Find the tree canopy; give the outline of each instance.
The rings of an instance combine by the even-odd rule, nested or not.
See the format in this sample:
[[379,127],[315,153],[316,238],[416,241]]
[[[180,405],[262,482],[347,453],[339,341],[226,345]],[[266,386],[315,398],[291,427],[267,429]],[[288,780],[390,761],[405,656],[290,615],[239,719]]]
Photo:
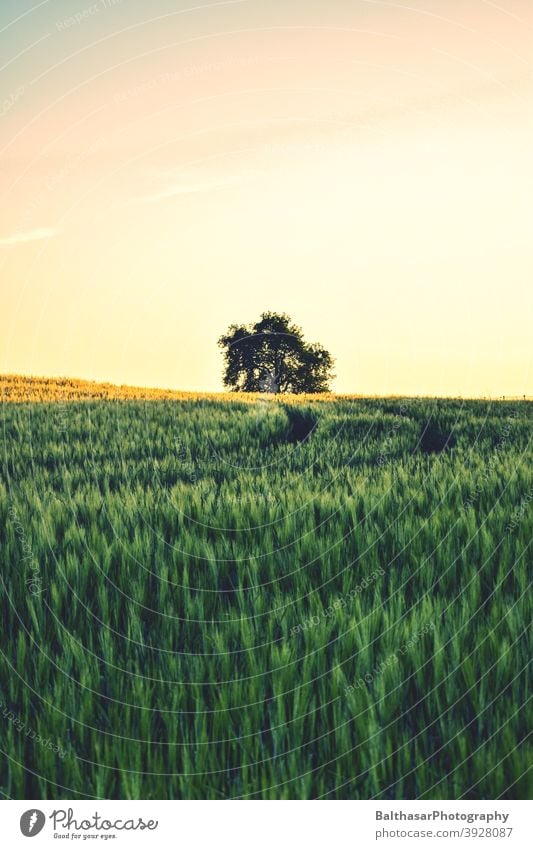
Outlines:
[[304,339],[302,330],[284,313],[264,312],[255,324],[244,325],[232,324],[218,342],[224,353],[224,385],[237,392],[300,393],[320,393],[330,391],[330,382],[333,378],[333,359],[330,353],[317,343],[307,343]]

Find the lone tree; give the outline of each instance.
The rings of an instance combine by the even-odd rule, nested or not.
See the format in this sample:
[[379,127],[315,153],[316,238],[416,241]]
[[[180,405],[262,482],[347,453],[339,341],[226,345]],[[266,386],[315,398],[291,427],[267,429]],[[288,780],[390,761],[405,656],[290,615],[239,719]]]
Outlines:
[[302,330],[292,322],[288,315],[271,312],[263,312],[259,321],[251,325],[231,325],[226,333],[220,337],[218,344],[224,351],[225,368],[223,379],[224,385],[237,392],[304,393],[320,393],[330,391],[329,384],[332,378],[333,359],[328,351],[317,344],[309,344],[304,340]]

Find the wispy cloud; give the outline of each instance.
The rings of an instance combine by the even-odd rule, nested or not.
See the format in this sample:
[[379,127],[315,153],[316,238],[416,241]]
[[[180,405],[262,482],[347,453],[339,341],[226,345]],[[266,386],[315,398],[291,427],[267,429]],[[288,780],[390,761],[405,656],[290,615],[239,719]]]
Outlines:
[[257,176],[257,172],[250,170],[237,173],[210,177],[204,179],[185,175],[178,179],[174,178],[171,183],[159,191],[145,196],[141,198],[144,202],[151,203],[162,201],[183,195],[205,193],[229,188],[242,183],[253,177]]
[[46,239],[56,236],[58,231],[55,228],[43,227],[25,231],[20,231],[4,237],[0,237],[0,246],[6,246]]

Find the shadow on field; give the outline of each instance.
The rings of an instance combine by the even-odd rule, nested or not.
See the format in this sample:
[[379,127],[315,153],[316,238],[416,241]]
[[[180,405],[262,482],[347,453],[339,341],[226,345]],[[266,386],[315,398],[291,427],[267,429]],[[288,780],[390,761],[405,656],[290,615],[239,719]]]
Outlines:
[[448,431],[442,428],[435,422],[427,422],[422,427],[419,439],[419,449],[424,453],[440,453],[455,446],[456,442],[456,438],[452,431]]
[[293,444],[304,442],[308,439],[318,424],[318,420],[313,410],[285,405],[284,409],[288,419],[288,428],[285,435],[286,441]]

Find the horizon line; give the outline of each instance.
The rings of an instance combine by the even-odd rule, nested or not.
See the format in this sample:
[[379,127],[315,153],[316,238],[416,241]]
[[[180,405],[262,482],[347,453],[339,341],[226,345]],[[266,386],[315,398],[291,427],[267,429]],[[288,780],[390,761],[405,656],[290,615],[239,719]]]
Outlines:
[[[81,378],[67,375],[53,376],[6,372],[0,374],[0,385],[2,385],[2,401],[4,394],[3,384],[7,380],[17,379],[32,382],[66,382],[134,391],[157,393],[170,393],[178,395],[203,396],[220,396],[224,398],[253,397],[266,393],[241,392],[227,389],[215,390],[189,390],[157,386],[142,386],[125,383],[117,383],[107,380],[97,380],[89,378]],[[507,395],[415,394],[396,392],[384,394],[371,394],[352,392],[340,392],[330,391],[321,393],[278,393],[285,397],[301,396],[346,398],[369,399],[384,399],[403,398],[426,399],[469,400],[505,401],[533,401],[533,396],[525,394],[521,395]]]

